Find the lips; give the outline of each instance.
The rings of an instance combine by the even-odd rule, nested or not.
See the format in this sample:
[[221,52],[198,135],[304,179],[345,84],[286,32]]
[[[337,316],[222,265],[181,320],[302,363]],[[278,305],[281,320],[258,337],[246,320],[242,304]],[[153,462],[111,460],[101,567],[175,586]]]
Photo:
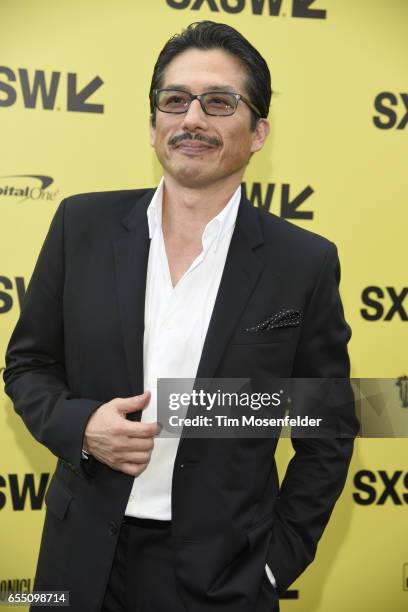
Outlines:
[[201,154],[217,148],[214,146],[201,141],[188,141],[184,140],[176,147],[179,151],[184,153],[191,154]]

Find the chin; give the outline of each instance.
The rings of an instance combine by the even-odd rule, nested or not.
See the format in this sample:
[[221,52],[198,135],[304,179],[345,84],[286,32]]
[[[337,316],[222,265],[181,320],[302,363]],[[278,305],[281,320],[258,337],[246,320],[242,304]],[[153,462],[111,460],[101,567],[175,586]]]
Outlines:
[[189,164],[188,164],[178,167],[176,171],[171,173],[173,179],[183,186],[188,188],[197,187],[202,187],[212,183],[218,179],[219,177],[210,172],[203,172],[201,168],[197,166],[195,167]]
[[210,177],[202,175],[198,173],[194,174],[195,173],[184,173],[174,177],[178,183],[184,187],[189,188],[201,188],[206,186],[214,181],[214,179]]

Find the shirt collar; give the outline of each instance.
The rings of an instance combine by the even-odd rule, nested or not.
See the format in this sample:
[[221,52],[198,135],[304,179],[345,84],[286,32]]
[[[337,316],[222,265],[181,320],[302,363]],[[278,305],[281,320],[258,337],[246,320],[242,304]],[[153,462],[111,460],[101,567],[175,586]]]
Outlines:
[[[203,250],[207,250],[212,246],[215,252],[223,236],[235,225],[241,196],[241,186],[240,184],[230,199],[221,211],[212,219],[208,223],[204,229],[202,237]],[[164,178],[162,177],[150,203],[147,210],[147,215],[149,230],[149,238],[152,239],[156,230],[161,229],[162,223],[162,204],[163,198]]]
[[149,238],[152,239],[156,230],[161,228],[162,220],[162,202],[164,182],[164,178],[162,177],[157,188],[154,193],[151,201],[147,209],[147,215],[149,230]]

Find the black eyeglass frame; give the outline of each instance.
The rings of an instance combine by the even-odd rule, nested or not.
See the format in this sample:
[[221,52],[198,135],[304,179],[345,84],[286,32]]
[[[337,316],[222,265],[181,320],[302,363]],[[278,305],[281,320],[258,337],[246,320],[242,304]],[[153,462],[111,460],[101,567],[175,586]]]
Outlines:
[[[238,106],[238,102],[241,100],[260,118],[262,118],[262,114],[256,106],[241,94],[229,91],[210,91],[199,94],[193,94],[187,91],[178,89],[169,88],[153,89],[153,100],[155,108],[156,108],[162,112],[169,114],[185,114],[188,110],[192,102],[197,99],[204,113],[211,116],[231,116],[235,113]],[[236,105],[232,113],[225,115],[221,115],[207,112],[202,101],[202,97],[209,94],[225,94],[232,95],[236,101]],[[167,111],[160,108],[157,104],[157,95],[163,91],[170,91],[179,92],[190,96],[190,102],[186,109],[181,111]]]

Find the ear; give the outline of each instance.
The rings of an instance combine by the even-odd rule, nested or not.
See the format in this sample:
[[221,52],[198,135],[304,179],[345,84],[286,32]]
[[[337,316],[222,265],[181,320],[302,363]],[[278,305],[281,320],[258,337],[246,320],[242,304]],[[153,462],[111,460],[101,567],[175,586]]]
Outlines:
[[149,121],[150,137],[150,142],[151,146],[155,147],[156,137],[156,130],[155,126],[154,115],[152,114],[151,113]]
[[270,126],[268,120],[264,118],[260,118],[257,122],[256,128],[252,134],[252,139],[251,152],[255,152],[261,150],[269,134],[270,130]]

